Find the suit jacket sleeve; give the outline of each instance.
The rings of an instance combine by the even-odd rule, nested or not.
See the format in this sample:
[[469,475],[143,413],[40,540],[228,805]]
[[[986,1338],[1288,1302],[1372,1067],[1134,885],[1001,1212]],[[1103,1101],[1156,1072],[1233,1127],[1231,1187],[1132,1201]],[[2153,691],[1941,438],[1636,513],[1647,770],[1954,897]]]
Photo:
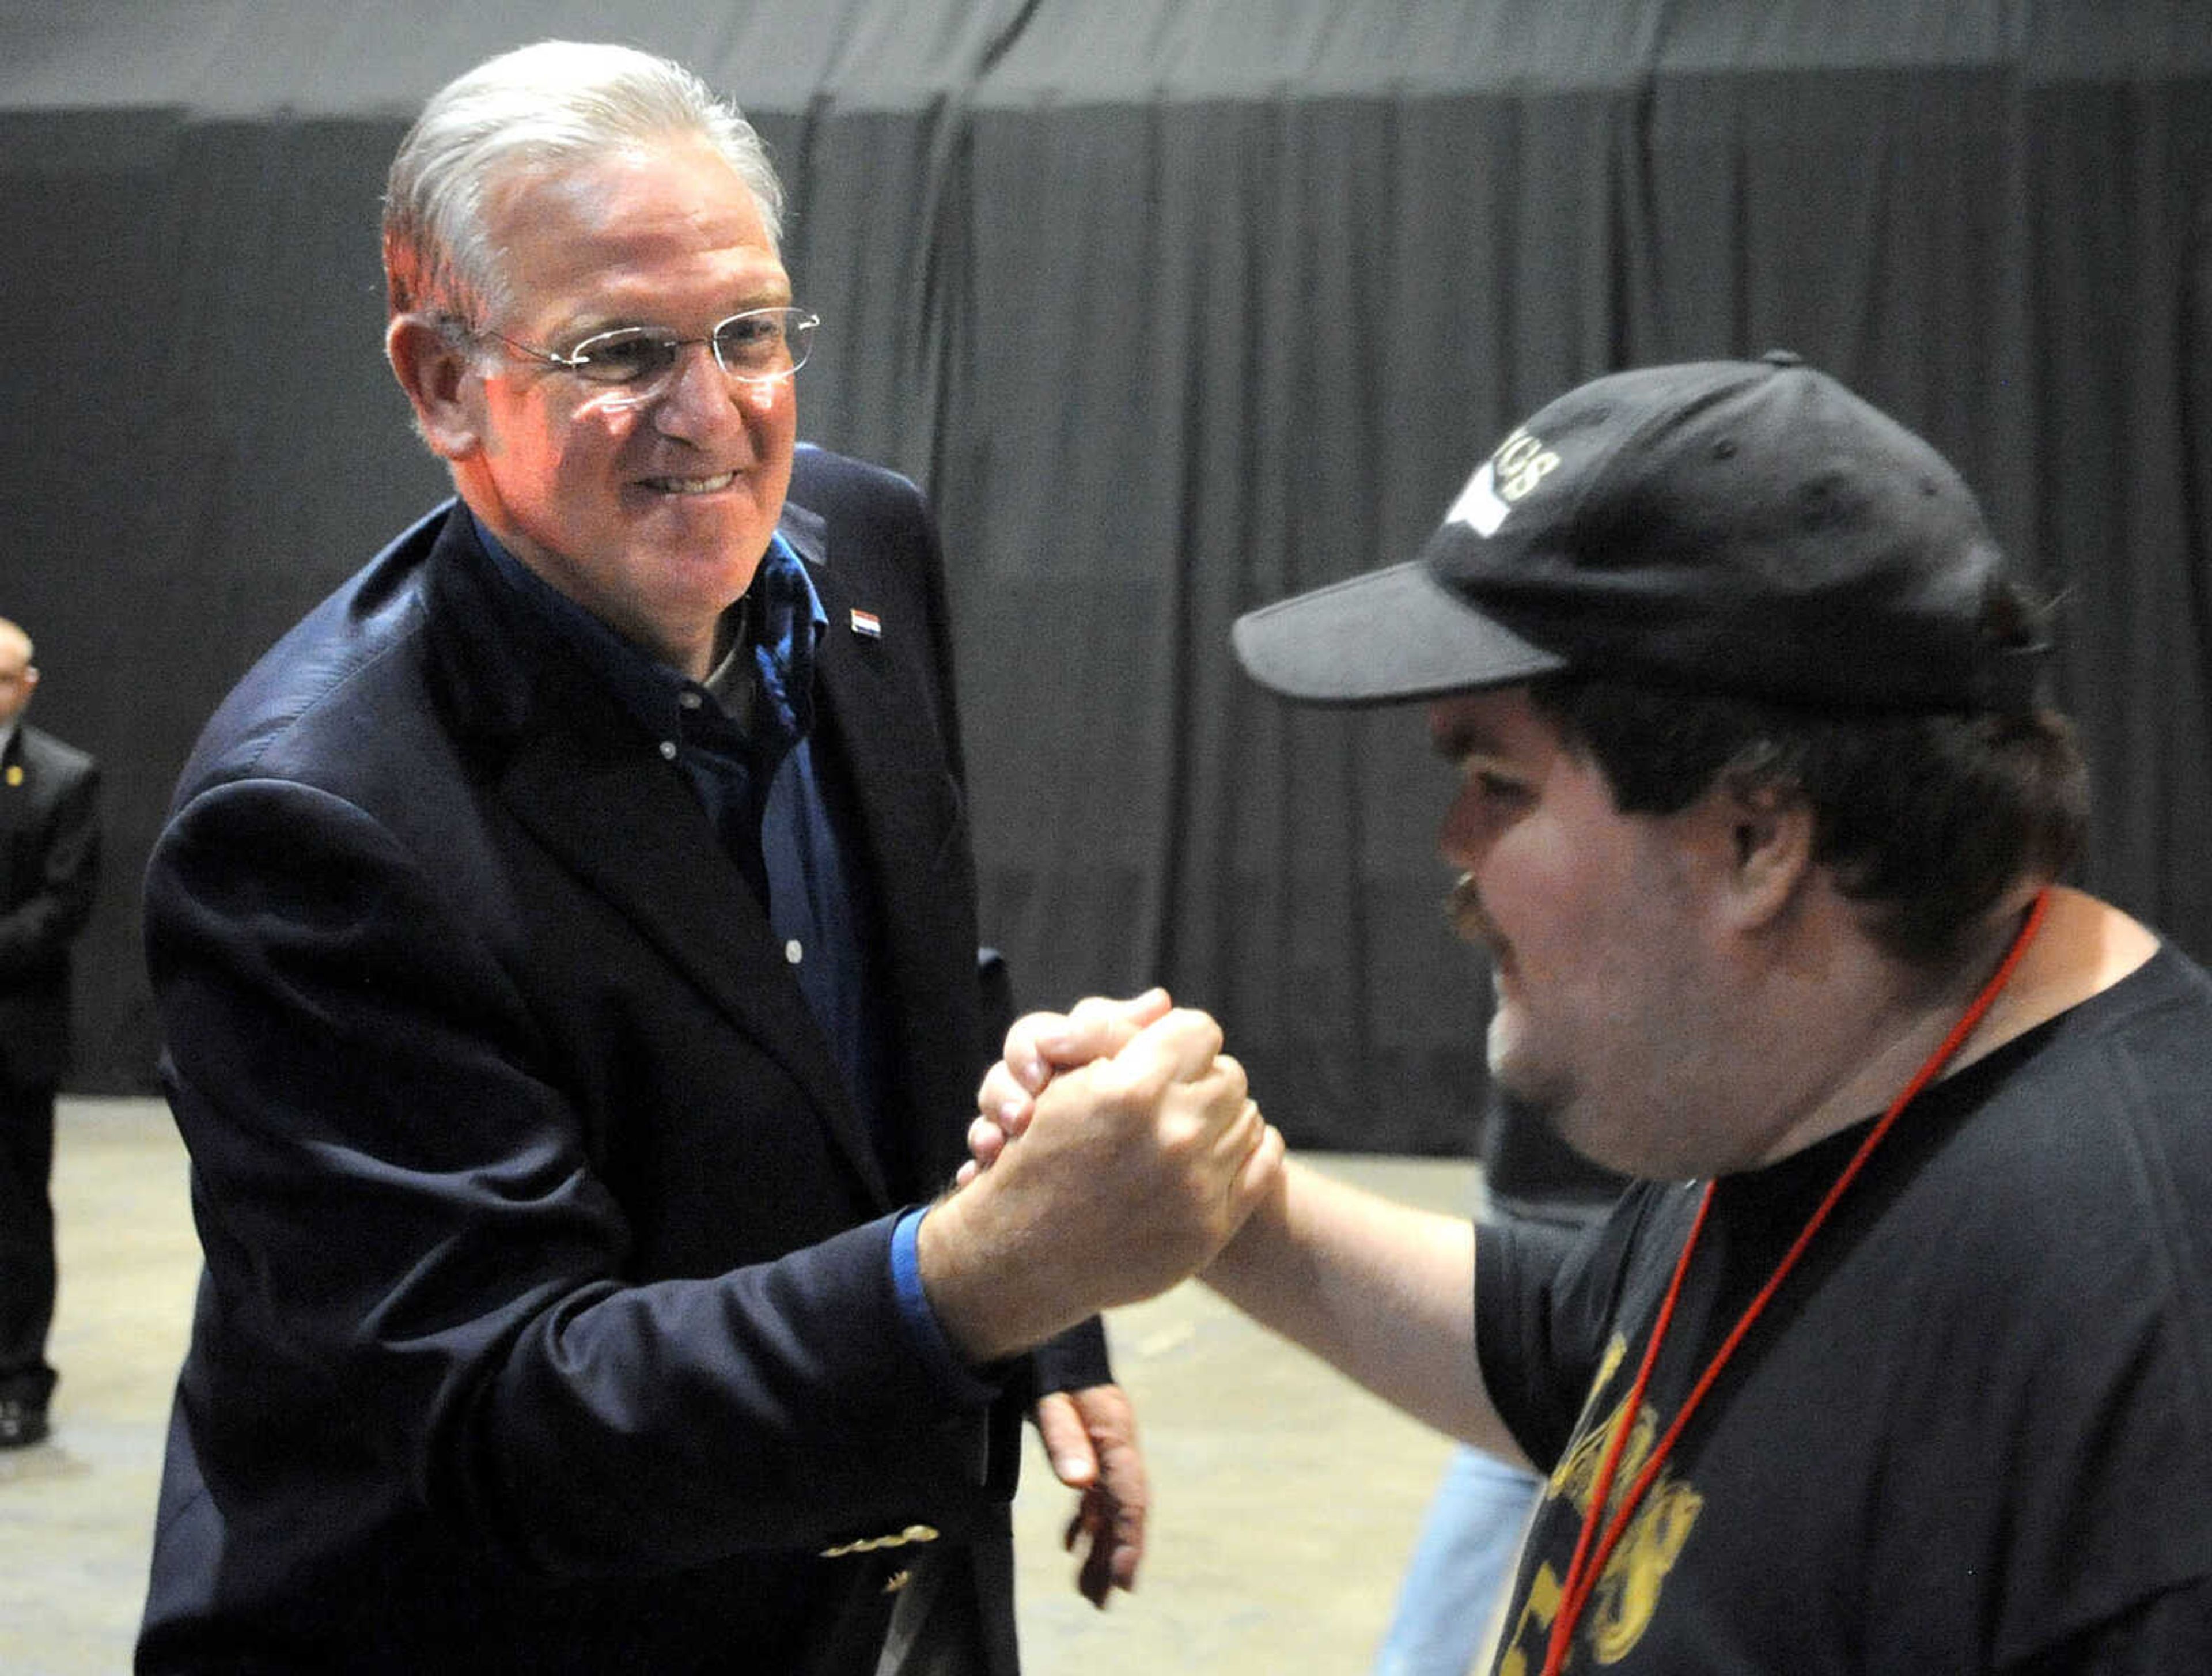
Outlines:
[[908,1345],[889,1277],[889,1216],[724,1273],[635,1281],[635,1251],[652,1235],[609,1185],[592,1103],[545,1074],[556,1057],[526,999],[417,855],[356,806],[299,784],[257,779],[208,791],[183,810],[159,845],[149,876],[148,947],[171,1044],[171,1094],[193,1153],[196,1212],[209,1252],[206,1368],[258,1369],[202,1411],[216,1429],[283,1427],[341,1431],[359,1479],[331,1478],[331,1496],[403,1493],[526,1569],[563,1576],[686,1566],[748,1549],[809,1547],[922,1517],[954,1533],[981,1478],[985,1416],[955,1407]]

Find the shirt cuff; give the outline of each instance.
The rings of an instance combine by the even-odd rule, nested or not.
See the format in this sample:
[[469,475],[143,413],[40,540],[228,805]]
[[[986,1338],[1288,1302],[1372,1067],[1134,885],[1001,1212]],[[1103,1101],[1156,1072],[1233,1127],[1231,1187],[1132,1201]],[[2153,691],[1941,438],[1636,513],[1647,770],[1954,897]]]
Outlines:
[[945,1338],[928,1300],[921,1276],[917,1233],[928,1207],[920,1207],[903,1214],[894,1227],[890,1248],[891,1274],[899,1315],[913,1346],[940,1384],[962,1403],[980,1405],[993,1402],[999,1394],[1006,1363],[980,1372],[966,1362]]

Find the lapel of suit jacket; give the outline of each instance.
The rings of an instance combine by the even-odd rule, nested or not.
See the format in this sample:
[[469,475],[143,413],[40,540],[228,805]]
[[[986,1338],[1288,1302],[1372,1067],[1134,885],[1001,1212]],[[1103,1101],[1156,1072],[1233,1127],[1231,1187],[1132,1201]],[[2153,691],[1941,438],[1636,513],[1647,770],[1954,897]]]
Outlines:
[[881,566],[895,561],[861,545],[833,553],[825,521],[804,507],[787,506],[781,531],[809,566],[829,619],[817,661],[817,739],[827,739],[846,769],[860,822],[865,877],[872,891],[897,1050],[897,1097],[908,1106],[898,1126],[919,1190],[928,1192],[953,1166],[978,1070],[969,1062],[967,1037],[974,1033],[975,1009],[963,1002],[976,992],[972,893],[957,856],[946,852],[965,832],[957,787],[935,726],[939,713],[933,695],[911,673],[934,625],[901,615],[920,591],[884,577]]
[[892,1204],[883,1170],[830,1052],[757,901],[715,839],[689,787],[591,679],[581,662],[497,595],[506,590],[484,557],[472,550],[458,569],[495,619],[461,614],[471,659],[507,634],[538,643],[521,692],[510,685],[504,704],[516,726],[498,784],[499,794],[520,822],[586,887],[605,899],[630,926],[793,1077],[874,1198],[887,1209]]

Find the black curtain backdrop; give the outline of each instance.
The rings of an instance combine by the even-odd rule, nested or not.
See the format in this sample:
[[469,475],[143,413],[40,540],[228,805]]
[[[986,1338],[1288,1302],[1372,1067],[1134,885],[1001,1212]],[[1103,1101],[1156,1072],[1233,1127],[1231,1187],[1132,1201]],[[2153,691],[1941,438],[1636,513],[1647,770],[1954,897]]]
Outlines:
[[629,40],[680,58],[740,100],[774,146],[794,200],[786,257],[825,332],[801,384],[805,434],[907,470],[934,495],[949,540],[987,923],[1031,1004],[1161,982],[1221,1015],[1269,1112],[1303,1144],[1465,1152],[1482,1094],[1483,976],[1443,929],[1432,832],[1447,788],[1413,715],[1291,712],[1247,686],[1225,648],[1230,619],[1253,603],[1411,553],[1478,458],[1527,410],[1581,379],[1630,363],[1793,348],[1923,430],[1976,484],[2002,536],[2065,600],[2062,686],[2095,762],[2099,812],[2087,883],[2212,956],[2212,0],[1091,0],[342,5],[300,0],[52,0],[0,6],[0,286],[14,332],[0,467],[0,610],[33,629],[46,677],[34,718],[104,759],[112,864],[81,963],[82,1090],[150,1089],[157,1049],[137,939],[138,880],[176,769],[219,695],[282,629],[445,489],[381,363],[375,219],[388,155],[424,94],[487,52],[546,35]]

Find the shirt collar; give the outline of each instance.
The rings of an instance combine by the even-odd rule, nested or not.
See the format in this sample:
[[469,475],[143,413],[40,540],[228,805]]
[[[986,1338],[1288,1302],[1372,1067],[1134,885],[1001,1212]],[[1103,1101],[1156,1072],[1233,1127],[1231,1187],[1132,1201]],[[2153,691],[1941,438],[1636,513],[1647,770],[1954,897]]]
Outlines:
[[[644,651],[524,564],[464,503],[475,532],[501,577],[577,651],[638,722],[658,738],[675,737],[684,712],[701,700],[716,702],[707,688]],[[805,565],[781,531],[775,533],[745,600],[769,601],[743,613],[749,620],[746,637],[757,640],[781,631],[781,622],[801,615],[811,623],[811,641],[817,643],[827,625],[827,614]],[[744,661],[746,649],[733,646],[732,653]],[[686,693],[696,695],[693,705],[684,704]]]

